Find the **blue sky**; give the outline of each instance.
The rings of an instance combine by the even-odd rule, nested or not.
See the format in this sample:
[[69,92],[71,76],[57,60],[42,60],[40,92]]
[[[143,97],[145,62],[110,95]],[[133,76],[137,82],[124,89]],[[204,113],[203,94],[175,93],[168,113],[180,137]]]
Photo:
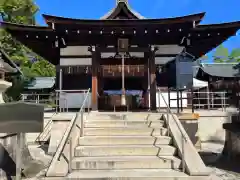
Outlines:
[[[235,21],[240,21],[240,0],[129,0],[130,6],[136,11],[147,18],[162,18],[171,17],[182,16],[190,14],[202,12],[206,12],[206,16],[202,22],[202,24],[208,24],[221,23]],[[36,0],[36,4],[39,6],[40,10],[37,16],[37,22],[41,25],[45,25],[41,15],[43,13],[52,15],[68,17],[72,18],[91,19],[98,19],[115,6],[116,0]],[[230,49],[236,48],[240,48],[240,31],[238,35],[231,38],[223,44]]]

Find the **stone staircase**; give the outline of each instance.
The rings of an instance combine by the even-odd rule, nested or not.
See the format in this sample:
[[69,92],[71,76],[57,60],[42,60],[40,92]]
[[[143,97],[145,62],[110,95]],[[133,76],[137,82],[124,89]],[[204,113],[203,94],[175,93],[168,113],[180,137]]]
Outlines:
[[181,159],[178,155],[178,150],[173,141],[172,137],[168,135],[165,121],[160,119],[160,114],[155,114],[149,115],[145,113],[139,114],[134,113],[121,116],[121,114],[117,115],[96,113],[92,113],[85,122],[84,137],[80,137],[78,146],[75,148],[74,155],[71,166],[72,166],[72,172],[67,175],[66,179],[73,180],[85,180],[89,179],[96,180],[105,180],[109,179],[114,180],[185,180],[203,180],[208,179],[207,176],[190,176],[182,171],[182,163]]

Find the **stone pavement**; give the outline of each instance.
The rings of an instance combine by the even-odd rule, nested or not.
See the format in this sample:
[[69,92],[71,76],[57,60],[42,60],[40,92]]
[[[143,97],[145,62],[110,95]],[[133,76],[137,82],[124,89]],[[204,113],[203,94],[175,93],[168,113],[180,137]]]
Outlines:
[[238,180],[240,179],[240,175],[235,175],[231,173],[229,173],[223,170],[221,170],[217,168],[212,168],[213,172],[210,177],[211,177],[210,180]]
[[[202,149],[200,153],[200,154],[204,153],[206,154],[210,154],[210,155],[203,157],[202,157],[204,161],[206,164],[210,164],[216,161],[220,156],[224,146],[224,144],[214,143],[212,142],[202,143]],[[228,171],[211,166],[207,166],[211,169],[212,172],[210,178],[210,180],[240,180],[240,174],[232,172],[228,172]]]

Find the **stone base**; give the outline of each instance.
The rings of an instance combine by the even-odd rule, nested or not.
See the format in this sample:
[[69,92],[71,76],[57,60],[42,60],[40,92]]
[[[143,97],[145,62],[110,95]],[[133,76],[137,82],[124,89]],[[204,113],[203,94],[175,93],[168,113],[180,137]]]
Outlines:
[[224,124],[223,127],[226,131],[226,139],[223,152],[222,154],[227,160],[232,161],[236,161],[236,160],[240,162],[240,124],[236,123],[226,123],[228,124]]
[[198,134],[198,120],[183,120],[179,121],[181,122],[184,128],[193,144],[196,144],[199,139]]

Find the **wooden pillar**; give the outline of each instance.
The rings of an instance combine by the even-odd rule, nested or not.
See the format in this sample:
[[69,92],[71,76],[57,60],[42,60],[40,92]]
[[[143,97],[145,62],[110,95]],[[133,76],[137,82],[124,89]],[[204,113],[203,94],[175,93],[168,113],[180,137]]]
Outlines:
[[92,48],[92,111],[97,111],[98,109],[98,83],[99,85],[98,80],[98,67],[99,55],[99,51],[98,53],[97,48],[93,47],[95,48]]
[[103,77],[99,71],[98,72],[98,95],[99,93],[98,100],[98,110],[103,110],[104,108],[104,103],[103,105],[104,99],[104,81]]
[[144,61],[145,59],[144,68],[145,66],[144,77],[143,88],[144,96],[143,94],[144,100],[144,108],[145,108],[149,109],[150,105],[149,104],[149,95],[148,90],[150,81],[149,83],[149,54],[145,52],[144,55]]
[[149,63],[150,79],[150,109],[151,111],[155,111],[157,110],[156,103],[156,85],[157,87],[156,80],[156,73],[155,56],[155,51],[151,51],[149,59]]
[[[62,89],[63,79],[63,73],[61,71],[62,67],[61,69],[60,58],[60,47],[59,49],[58,44],[56,40],[55,45],[56,46],[55,49],[54,61],[57,65],[56,66],[56,77],[55,82],[56,80],[55,85],[56,83],[56,89],[58,90]],[[61,76],[60,73],[62,73],[62,77],[59,76]],[[61,80],[61,84],[60,82]]]

